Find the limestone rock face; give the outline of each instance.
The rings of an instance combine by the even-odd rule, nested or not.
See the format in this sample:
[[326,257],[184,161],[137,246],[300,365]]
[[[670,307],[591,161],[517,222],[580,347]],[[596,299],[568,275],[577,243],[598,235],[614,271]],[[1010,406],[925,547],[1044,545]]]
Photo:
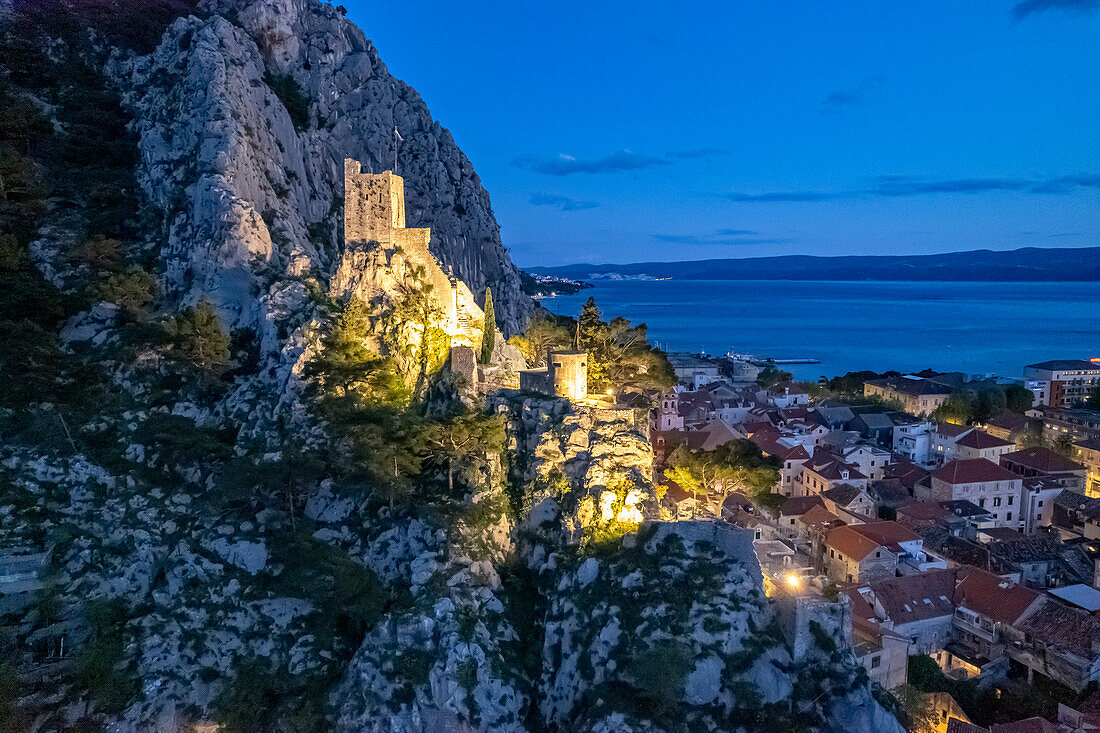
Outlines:
[[[493,288],[500,325],[508,333],[520,330],[534,304],[521,292],[518,273],[503,247],[488,197],[471,165],[414,90],[390,75],[367,37],[333,7],[314,0],[209,0],[203,6],[206,17],[179,18],[168,30],[153,55],[114,61],[111,71],[132,117],[142,156],[138,179],[154,210],[162,212],[163,288],[170,300],[185,304],[207,298],[233,328],[255,328],[270,353],[278,350],[279,319],[271,302],[281,281],[313,277],[325,285],[340,262],[344,158],[354,158],[376,172],[394,168],[395,126],[404,139],[396,147],[397,171],[406,181],[406,211],[409,227],[431,227],[430,251],[480,298],[486,286]],[[285,91],[296,87],[301,97]]]

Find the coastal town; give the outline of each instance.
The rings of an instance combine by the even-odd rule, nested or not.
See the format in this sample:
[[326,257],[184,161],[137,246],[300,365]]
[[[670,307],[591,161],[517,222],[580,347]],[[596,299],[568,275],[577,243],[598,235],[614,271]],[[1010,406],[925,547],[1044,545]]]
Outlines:
[[[711,516],[753,532],[755,548],[770,594],[848,599],[852,647],[870,678],[889,690],[905,689],[917,659],[934,660],[931,673],[942,685],[925,695],[939,731],[980,731],[948,690],[992,690],[995,696],[1010,678],[1078,702],[1058,703],[1058,721],[1034,718],[993,727],[995,731],[1097,730],[1100,719],[1100,419],[1100,360],[1059,359],[1030,365],[1015,379],[970,378],[960,373],[896,374],[798,383],[775,367],[695,354],[669,354],[678,384],[663,396],[650,421],[657,473],[665,472],[665,507],[678,517]],[[775,484],[755,493],[733,481],[687,481],[686,488],[672,479],[684,474],[669,469],[684,450],[703,457],[739,440],[751,443],[775,468]],[[927,665],[919,682],[930,686]]]

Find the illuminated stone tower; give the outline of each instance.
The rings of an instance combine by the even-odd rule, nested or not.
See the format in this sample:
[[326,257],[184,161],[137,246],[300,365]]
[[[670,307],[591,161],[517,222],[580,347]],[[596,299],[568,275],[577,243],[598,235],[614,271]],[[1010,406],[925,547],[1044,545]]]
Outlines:
[[344,229],[347,267],[341,267],[334,277],[332,291],[341,295],[350,293],[369,301],[380,295],[395,292],[412,267],[422,268],[424,281],[430,285],[432,296],[443,313],[443,322],[438,325],[451,337],[452,345],[462,344],[480,349],[483,314],[465,283],[442,269],[429,249],[431,230],[427,228],[407,228],[405,217],[404,180],[389,170],[379,174],[364,174],[360,162],[345,158]]

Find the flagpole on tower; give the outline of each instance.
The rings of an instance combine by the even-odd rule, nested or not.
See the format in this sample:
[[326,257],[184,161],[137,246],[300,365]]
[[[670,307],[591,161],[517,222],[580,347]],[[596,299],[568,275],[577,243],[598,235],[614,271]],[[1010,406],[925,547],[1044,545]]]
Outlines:
[[404,141],[395,124],[394,129],[394,160],[393,173],[396,174],[397,163],[398,145],[400,141]]

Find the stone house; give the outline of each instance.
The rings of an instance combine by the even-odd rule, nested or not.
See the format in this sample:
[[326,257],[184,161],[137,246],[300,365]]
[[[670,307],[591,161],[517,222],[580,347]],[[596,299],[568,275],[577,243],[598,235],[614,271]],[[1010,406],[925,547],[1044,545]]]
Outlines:
[[980,430],[975,429],[968,432],[956,441],[956,458],[961,459],[967,459],[984,458],[996,463],[999,457],[1015,450],[1015,442],[996,437]]
[[847,463],[827,451],[819,451],[803,464],[802,471],[795,479],[795,495],[810,494],[820,494],[841,484],[848,484],[864,490],[868,484],[868,477],[855,466]]
[[876,504],[866,490],[849,484],[840,484],[820,494],[828,510],[839,517],[852,521],[865,521],[869,518],[875,518],[877,513]]
[[867,606],[878,624],[906,638],[909,644],[911,654],[932,654],[943,648],[952,639],[956,570],[936,570],[917,575],[888,579],[854,587],[849,593],[858,595]]
[[823,556],[822,560],[826,576],[835,582],[846,583],[855,582],[864,583],[894,577],[897,564],[897,556],[887,548],[857,531],[851,526],[843,526],[831,530],[825,535]]
[[931,474],[928,487],[918,484],[915,491],[917,498],[945,501],[964,499],[990,511],[996,525],[1018,529],[1023,526],[1024,519],[1021,508],[1021,499],[1023,490],[1022,479],[1005,468],[983,458],[965,460],[957,459],[946,464]]
[[1086,467],[1067,458],[1047,447],[1040,446],[1003,454],[1000,458],[1000,465],[1017,475],[1026,478],[1044,477],[1056,480],[1063,488],[1083,492],[1086,484],[1087,472]]
[[864,396],[877,396],[886,401],[900,403],[907,413],[918,416],[928,416],[944,403],[952,391],[951,387],[933,380],[909,376],[900,376],[866,381],[864,385]]

